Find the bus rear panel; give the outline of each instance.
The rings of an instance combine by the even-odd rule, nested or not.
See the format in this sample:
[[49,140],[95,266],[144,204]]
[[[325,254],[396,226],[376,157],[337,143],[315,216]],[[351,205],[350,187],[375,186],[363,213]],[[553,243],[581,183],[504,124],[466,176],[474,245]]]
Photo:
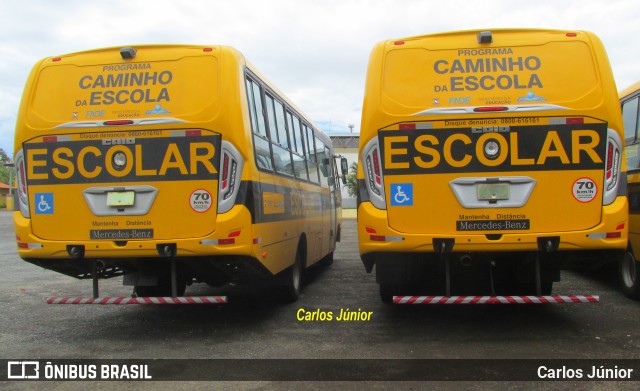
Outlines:
[[[285,284],[292,284],[291,270],[300,271],[334,251],[338,221],[328,184],[332,150],[329,138],[311,126],[308,120],[264,79],[261,85],[286,105],[290,122],[302,120],[311,139],[323,140],[321,165],[316,164],[316,182],[264,171],[256,159],[274,159],[267,144],[267,156],[260,156],[252,140],[253,104],[259,92],[247,93],[247,77],[262,78],[236,49],[222,46],[142,45],[135,48],[106,48],[44,59],[35,66],[26,85],[16,126],[15,151],[19,187],[15,227],[19,255],[31,263],[78,278],[106,278],[123,275],[125,284],[135,286],[139,296],[181,296],[187,284],[195,281],[217,286],[227,283],[261,281],[285,274]],[[315,151],[300,149],[302,156],[316,157]],[[292,152],[286,145],[278,150],[284,156]],[[293,208],[310,211],[310,215],[291,212]],[[286,137],[289,129],[281,125],[279,133]],[[327,174],[317,178],[319,165]],[[313,242],[309,245],[299,243],[306,237]],[[288,298],[295,299],[299,289],[295,289]],[[327,199],[325,206],[315,199]]]
[[590,33],[534,30],[493,30],[441,34],[381,42],[372,52],[367,80],[361,133],[360,200],[358,215],[360,253],[368,271],[375,266],[382,293],[426,290],[439,294],[512,293],[550,292],[561,267],[610,256],[626,247],[628,226],[625,168],[621,120],[615,97],[615,87],[605,52],[597,38]]

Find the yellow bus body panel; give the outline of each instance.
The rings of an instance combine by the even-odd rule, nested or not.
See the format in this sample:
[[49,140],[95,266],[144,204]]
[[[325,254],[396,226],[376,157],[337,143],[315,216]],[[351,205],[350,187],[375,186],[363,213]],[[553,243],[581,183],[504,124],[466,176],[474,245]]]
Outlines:
[[[627,244],[628,204],[625,194],[608,194],[610,202],[604,206],[605,175],[607,139],[615,139],[622,149],[623,130],[615,84],[604,48],[598,38],[590,32],[576,31],[491,29],[492,43],[478,43],[480,31],[466,31],[405,38],[380,42],[372,51],[367,75],[360,142],[359,180],[368,184],[367,157],[364,148],[376,139],[380,154],[385,208],[377,208],[366,199],[358,207],[359,246],[361,254],[392,251],[433,251],[433,238],[455,238],[454,251],[497,251],[538,250],[537,237],[560,236],[559,250],[622,249]],[[500,208],[500,201],[514,201],[514,183],[519,181],[531,184],[520,203]],[[618,182],[627,173],[624,155],[620,149],[617,162]],[[483,152],[489,142],[499,151],[496,158]],[[496,191],[497,202],[481,191]],[[502,188],[491,183],[509,183]]]
[[[330,148],[330,139],[313,126],[309,119],[233,48],[224,46],[137,45],[135,59],[123,57],[119,46],[46,58],[36,64],[27,80],[16,124],[15,151],[24,157],[30,216],[17,211],[14,216],[18,253],[23,259],[69,259],[68,245],[83,246],[87,263],[94,259],[137,260],[144,258],[160,258],[158,246],[175,243],[178,257],[201,256],[204,263],[222,256],[252,257],[273,275],[294,264],[298,243],[304,234],[308,243],[306,266],[314,263],[335,249],[335,232],[329,232],[329,209],[322,205],[321,186],[258,170],[256,166],[246,84],[247,75],[260,80],[266,91],[280,99],[290,111],[314,128],[315,134]],[[273,189],[246,194],[224,213],[218,213],[219,179],[222,175],[221,156],[224,141],[234,147],[245,165],[235,185],[247,193],[262,186]],[[283,194],[283,188],[298,195],[295,218],[289,215],[293,201]],[[122,167],[117,164],[125,155],[126,161]],[[341,223],[339,214],[335,219],[337,226]]]
[[[629,241],[632,247],[633,251],[637,258],[640,253],[640,213],[637,212],[640,207],[637,202],[640,191],[640,173],[637,167],[633,167],[629,166],[627,180],[629,188],[629,192],[630,203],[629,226]],[[637,139],[628,143],[625,148],[627,158],[630,165],[638,161],[640,153],[640,144]],[[640,91],[640,82],[636,82],[620,91],[620,101],[623,102]],[[636,123],[636,128],[639,126]]]

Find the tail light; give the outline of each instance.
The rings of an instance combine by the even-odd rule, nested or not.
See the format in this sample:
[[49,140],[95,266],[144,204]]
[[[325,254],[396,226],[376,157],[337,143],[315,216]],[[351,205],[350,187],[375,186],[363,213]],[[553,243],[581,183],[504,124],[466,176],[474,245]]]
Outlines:
[[611,204],[619,194],[618,193],[620,174],[622,143],[617,133],[613,129],[608,129],[605,166],[605,177],[603,197],[603,205]]
[[227,141],[223,141],[221,147],[220,175],[219,180],[218,205],[218,213],[224,213],[230,210],[233,206],[237,196],[243,168],[243,158],[235,147]]
[[363,151],[362,159],[364,162],[365,180],[369,197],[373,205],[379,209],[386,209],[385,195],[384,192],[384,183],[382,174],[380,150],[377,137],[368,142]]
[[21,213],[25,218],[30,218],[27,178],[23,150],[20,150],[17,154],[15,160],[16,175],[18,184],[18,202]]

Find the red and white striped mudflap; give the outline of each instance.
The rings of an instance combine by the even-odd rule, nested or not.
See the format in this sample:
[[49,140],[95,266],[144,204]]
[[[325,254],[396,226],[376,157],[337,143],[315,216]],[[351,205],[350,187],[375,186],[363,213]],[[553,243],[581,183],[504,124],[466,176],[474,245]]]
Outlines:
[[205,296],[195,297],[139,297],[135,298],[129,297],[113,297],[97,298],[75,297],[63,297],[59,298],[53,297],[47,299],[47,304],[88,304],[111,305],[146,304],[224,304],[228,302],[227,296]]
[[393,296],[393,304],[555,304],[578,303],[598,303],[601,298],[597,295],[552,295],[548,296]]

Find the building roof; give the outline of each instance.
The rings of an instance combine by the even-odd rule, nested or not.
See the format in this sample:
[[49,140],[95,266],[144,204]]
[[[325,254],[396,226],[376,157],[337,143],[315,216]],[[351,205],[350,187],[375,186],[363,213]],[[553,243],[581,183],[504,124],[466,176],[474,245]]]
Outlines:
[[359,144],[359,133],[327,133],[331,139],[333,143],[334,148],[358,148]]
[[9,189],[10,187],[9,185],[2,183],[0,183],[0,189]]

